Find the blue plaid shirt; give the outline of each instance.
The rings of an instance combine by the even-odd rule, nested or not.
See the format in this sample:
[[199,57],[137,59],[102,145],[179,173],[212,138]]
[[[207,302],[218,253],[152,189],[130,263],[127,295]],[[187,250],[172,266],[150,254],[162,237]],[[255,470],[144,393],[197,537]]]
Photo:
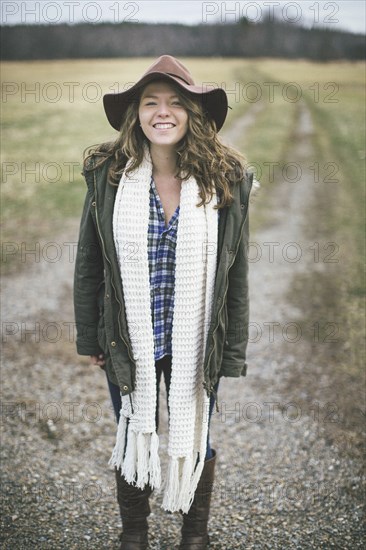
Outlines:
[[148,234],[148,254],[150,278],[150,289],[151,307],[154,335],[154,353],[156,361],[167,355],[172,355],[172,345],[171,340],[174,303],[175,269],[175,254],[180,205],[178,205],[166,228],[163,207],[155,185],[153,177],[151,177],[150,194],[150,210]]
[[179,213],[179,204],[166,228],[163,207],[155,185],[153,177],[151,177],[150,196],[150,214],[148,234],[148,253],[150,276],[150,287],[151,309],[154,332],[155,361],[172,354],[171,341],[174,300],[175,268],[175,254]]

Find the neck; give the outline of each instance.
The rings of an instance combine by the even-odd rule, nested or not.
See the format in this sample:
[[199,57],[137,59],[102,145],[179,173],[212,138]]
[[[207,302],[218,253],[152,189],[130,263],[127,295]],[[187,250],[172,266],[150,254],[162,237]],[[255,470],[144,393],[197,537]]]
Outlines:
[[170,146],[163,147],[150,144],[150,151],[153,167],[153,174],[156,176],[175,176],[177,169],[177,156],[176,152],[174,148]]

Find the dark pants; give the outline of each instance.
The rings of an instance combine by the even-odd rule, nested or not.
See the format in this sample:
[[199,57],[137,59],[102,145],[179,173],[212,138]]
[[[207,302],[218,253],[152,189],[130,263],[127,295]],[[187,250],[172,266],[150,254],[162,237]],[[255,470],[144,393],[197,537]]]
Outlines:
[[[156,430],[158,431],[159,423],[159,392],[161,375],[163,372],[166,388],[168,412],[169,414],[169,406],[168,401],[171,376],[171,363],[172,355],[167,355],[155,362],[157,378],[157,385],[156,389],[157,393],[156,426]],[[121,407],[121,400],[119,387],[111,382],[107,377],[109,389],[117,423],[119,422],[120,411]],[[208,431],[206,455],[205,460],[212,458],[212,452],[209,439],[209,431]],[[209,417],[208,422],[210,422],[215,400],[213,393],[210,397]],[[219,380],[214,387],[215,391],[217,392]],[[128,425],[128,419],[127,421],[127,427]]]

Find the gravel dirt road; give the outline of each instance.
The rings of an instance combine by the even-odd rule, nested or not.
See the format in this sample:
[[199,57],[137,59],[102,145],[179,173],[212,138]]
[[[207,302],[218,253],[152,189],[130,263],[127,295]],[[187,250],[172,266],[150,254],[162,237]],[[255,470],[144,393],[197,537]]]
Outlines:
[[[317,191],[308,168],[314,153],[312,142],[313,125],[308,110],[302,104],[289,158],[303,167],[302,178],[295,183],[277,181],[268,189],[271,214],[263,227],[251,234],[250,269],[251,323],[247,378],[221,379],[219,391],[219,412],[214,413],[211,426],[211,444],[217,451],[217,467],[210,522],[211,548],[224,550],[241,549],[352,549],[363,548],[362,527],[363,477],[357,444],[343,435],[341,406],[321,390],[328,387],[329,375],[318,366],[318,356],[329,352],[330,363],[332,346],[314,345],[314,339],[304,336],[311,328],[300,324],[303,303],[313,298],[311,294],[295,300],[291,291],[301,275],[335,267],[314,262],[306,229],[320,213],[316,209]],[[3,549],[117,549],[120,524],[114,485],[114,474],[107,464],[115,438],[115,423],[104,372],[76,354],[73,327],[72,282],[79,220],[71,220],[61,234],[39,244],[40,257],[25,256],[26,268],[2,281],[3,364],[2,369],[2,545]],[[160,508],[161,495],[153,495],[150,522],[150,548],[154,550],[173,549],[179,544],[180,514],[168,514]],[[166,449],[167,414],[165,404],[165,390],[161,387],[161,448]],[[249,111],[239,127],[249,130],[254,114]],[[236,144],[237,127],[223,137]],[[251,206],[250,215],[254,219],[262,191]],[[329,424],[335,437],[328,439]]]

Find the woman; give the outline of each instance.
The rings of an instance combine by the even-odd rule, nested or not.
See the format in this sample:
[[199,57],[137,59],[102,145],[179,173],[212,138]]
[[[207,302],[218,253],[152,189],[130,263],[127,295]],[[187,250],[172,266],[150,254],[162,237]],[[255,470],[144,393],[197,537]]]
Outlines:
[[[225,90],[196,86],[187,68],[172,56],[164,55],[156,60],[133,87],[123,93],[104,95],[104,106],[109,123],[120,133],[117,141],[91,149],[83,165],[88,189],[81,223],[75,270],[74,297],[78,354],[91,356],[92,362],[105,369],[118,424],[116,443],[109,463],[115,468],[122,525],[121,550],[147,549],[149,497],[153,489],[164,490],[162,507],[169,512],[180,511],[183,515],[181,549],[194,550],[206,548],[209,541],[207,529],[216,455],[209,442],[209,425],[220,378],[224,376],[245,377],[249,306],[247,281],[248,205],[253,176],[244,170],[244,156],[221,143],[217,135],[225,120],[228,107]],[[165,470],[161,467],[158,435],[159,383],[163,372],[168,396],[169,427],[168,464]]]

